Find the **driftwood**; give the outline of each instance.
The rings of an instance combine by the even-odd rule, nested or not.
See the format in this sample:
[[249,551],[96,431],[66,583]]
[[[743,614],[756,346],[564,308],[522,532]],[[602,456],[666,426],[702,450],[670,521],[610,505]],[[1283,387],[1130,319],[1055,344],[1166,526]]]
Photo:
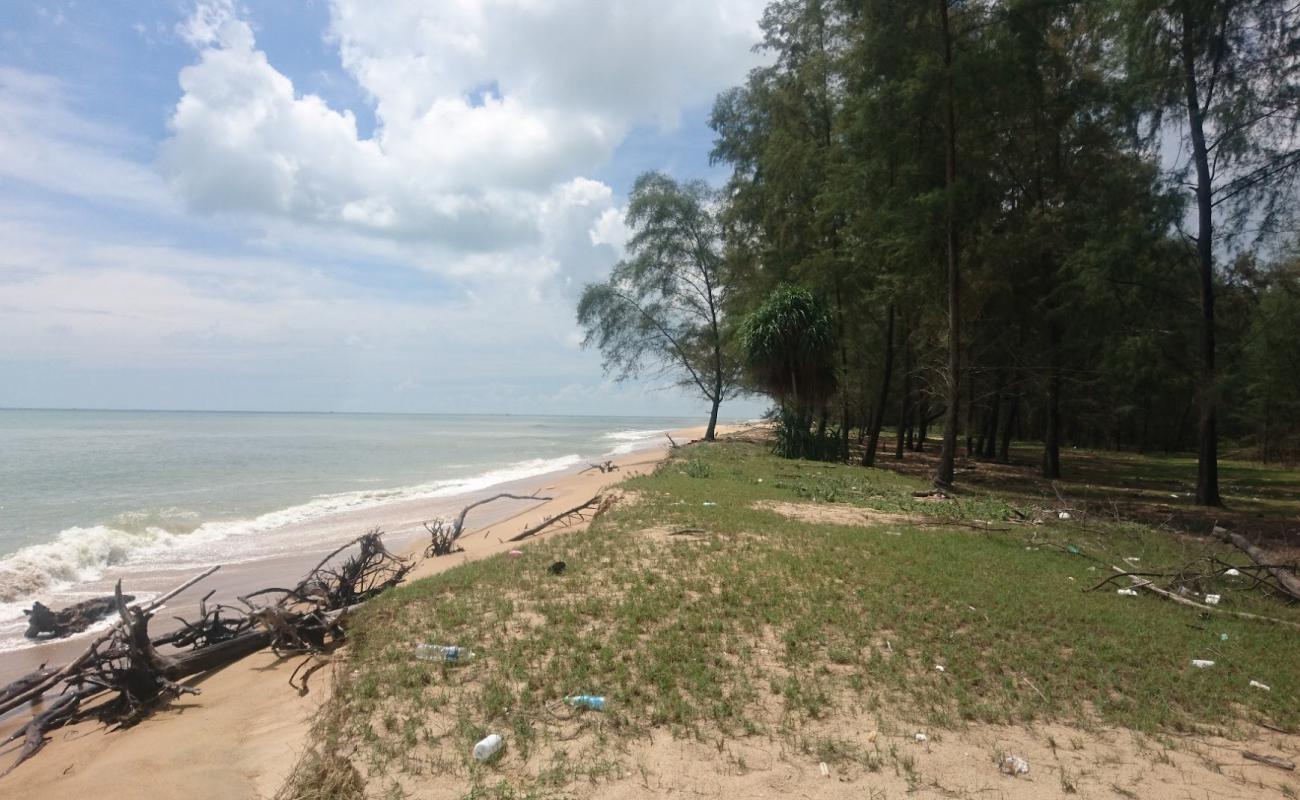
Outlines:
[[1215,530],[1227,533],[1225,540],[1247,555],[1261,569],[1271,575],[1276,582],[1275,589],[1295,600],[1300,601],[1300,579],[1293,570],[1277,565],[1270,564],[1266,552],[1252,544],[1242,535],[1235,533],[1228,533],[1221,528]]
[[[34,602],[31,609],[25,609],[23,613],[29,617],[28,628],[25,633],[26,638],[61,638],[83,631],[96,622],[115,613],[115,602],[112,596],[104,596],[80,602],[56,612],[40,602]],[[134,596],[126,596],[127,603],[134,600]]]
[[4,745],[23,737],[24,744],[15,762],[2,773],[0,777],[6,775],[40,750],[46,742],[45,733],[64,724],[74,716],[78,709],[83,695],[77,691],[59,696],[47,709],[36,715],[27,723],[19,728],[6,740]]
[[36,686],[41,684],[53,675],[56,670],[47,669],[43,663],[38,669],[15,680],[0,690],[0,703],[24,693]]
[[590,463],[588,467],[582,470],[580,474],[593,470],[597,470],[603,474],[611,473],[616,471],[620,468],[611,459],[600,463]]
[[1248,751],[1243,751],[1243,756],[1247,759],[1288,771],[1294,771],[1296,767],[1295,763],[1289,760],[1276,756],[1258,754]]
[[435,557],[457,552],[461,549],[456,543],[463,533],[465,520],[469,512],[473,509],[500,499],[508,499],[545,502],[554,498],[540,496],[536,494],[526,496],[507,493],[498,494],[475,502],[464,507],[452,523],[441,519],[424,523],[424,527],[431,535],[431,542],[425,552],[425,557]]
[[[149,632],[150,622],[167,601],[219,570],[214,566],[149,602],[133,607],[119,580],[113,597],[106,599],[108,612],[118,617],[109,629],[95,637],[78,657],[58,668],[41,668],[0,689],[0,715],[39,699],[62,684],[60,695],[15,732],[8,741],[24,738],[24,745],[9,772],[42,749],[49,731],[92,715],[116,725],[130,725],[147,715],[162,701],[184,694],[198,694],[200,689],[182,684],[183,679],[221,667],[269,646],[279,655],[326,652],[343,639],[345,616],[376,595],[401,583],[415,564],[385,549],[377,528],[328,553],[292,588],[268,587],[238,597],[243,607],[209,603],[211,591],[200,600],[198,619],[175,618],[181,628],[154,639]],[[502,498],[545,502],[553,498],[502,493],[465,506],[454,521],[425,526],[442,532],[452,546],[462,533],[470,510]],[[515,537],[520,539],[554,524],[569,524],[596,516],[606,507],[599,495]],[[305,689],[293,683],[302,666],[289,679],[296,690]],[[273,602],[254,600],[279,595]]]
[[[414,565],[384,548],[379,530],[374,530],[327,554],[293,589],[263,589],[240,598],[245,608],[222,605],[208,606],[211,592],[200,600],[198,620],[179,619],[180,630],[152,639],[148,625],[166,601],[217,571],[215,566],[146,604],[131,607],[119,580],[111,603],[118,620],[74,660],[57,669],[42,668],[0,689],[0,715],[38,698],[62,684],[62,693],[45,709],[37,713],[8,740],[25,739],[17,760],[6,773],[40,750],[49,731],[92,715],[116,725],[131,725],[152,711],[161,701],[184,694],[199,694],[199,689],[181,683],[185,678],[221,667],[268,646],[280,654],[325,652],[344,637],[343,621],[347,613],[375,595],[400,583]],[[250,597],[280,594],[276,602],[257,606]],[[351,547],[355,551],[339,562],[338,557]]]
[[[99,648],[115,636],[119,629],[115,627],[97,636],[77,658],[50,674],[43,680],[19,692],[15,692],[0,703],[0,715],[19,707],[25,703],[39,697],[62,680],[75,674],[91,661],[99,657]],[[167,600],[209,576],[218,570],[220,566],[214,566],[161,596],[146,604],[144,608],[149,611],[155,610],[163,605]],[[0,695],[7,693],[7,688],[0,691]]]
[[552,516],[512,537],[508,541],[517,542],[535,535],[549,527],[556,525],[566,527],[593,519],[607,507],[601,495],[597,494],[588,500],[574,507]]

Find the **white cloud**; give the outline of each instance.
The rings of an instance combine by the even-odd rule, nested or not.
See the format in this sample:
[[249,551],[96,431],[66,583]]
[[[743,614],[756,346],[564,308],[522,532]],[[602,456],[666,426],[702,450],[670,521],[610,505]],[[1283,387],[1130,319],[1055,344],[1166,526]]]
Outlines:
[[167,188],[154,171],[122,154],[141,144],[111,127],[91,122],[73,112],[74,99],[67,87],[55,78],[0,66],[0,176],[68,194],[102,200],[131,203],[160,209],[169,203]]
[[[177,192],[195,209],[353,231],[392,241],[435,243],[453,251],[501,253],[520,247],[544,247],[567,234],[546,229],[549,221],[590,213],[583,235],[612,207],[612,192],[581,176],[605,163],[632,127],[647,124],[672,125],[684,107],[708,101],[717,90],[740,80],[750,65],[762,0],[631,2],[504,0],[430,2],[390,0],[380,12],[370,1],[334,0],[330,33],[344,66],[371,97],[377,125],[372,137],[362,138],[352,111],[331,109],[319,96],[300,93],[257,47],[252,27],[228,0],[202,1],[179,31],[199,52],[198,62],[181,70],[181,97],[159,162]],[[564,269],[575,259],[544,251]]]

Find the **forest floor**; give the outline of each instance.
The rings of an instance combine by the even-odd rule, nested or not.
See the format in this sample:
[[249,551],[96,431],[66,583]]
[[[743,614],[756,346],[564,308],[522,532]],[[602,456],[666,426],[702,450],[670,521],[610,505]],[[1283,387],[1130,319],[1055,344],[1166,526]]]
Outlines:
[[[1188,608],[1151,595],[1089,589],[1112,575],[1111,565],[1163,572],[1209,556],[1244,565],[1244,557],[1215,540],[1173,530],[1173,522],[1196,515],[1185,495],[1195,474],[1183,460],[1069,452],[1067,466],[1080,482],[1041,484],[1023,467],[966,463],[956,499],[915,497],[926,481],[894,470],[779,460],[760,443],[737,441],[686,447],[652,474],[623,483],[618,502],[585,530],[535,541],[517,557],[502,555],[466,564],[383,595],[358,615],[307,752],[281,793],[284,798],[841,797],[1041,798],[1046,797],[1239,798],[1300,796],[1298,774],[1245,759],[1246,750],[1296,761],[1300,748],[1300,631]],[[1227,502],[1266,527],[1300,525],[1300,475],[1233,463],[1224,466]],[[1300,609],[1250,589],[1243,575],[1198,582],[1197,589],[1222,595],[1221,607],[1300,622]],[[478,654],[456,667],[414,660],[411,648],[423,641],[460,644]],[[507,741],[500,757],[480,764],[469,755],[475,742],[492,731]],[[561,699],[578,692],[606,696],[605,712],[572,712]],[[1010,777],[999,769],[1009,755],[1025,759],[1029,773]],[[924,458],[909,454],[902,467],[923,470]],[[1179,512],[1134,523],[1156,507]],[[558,577],[547,569],[558,560],[568,566]]]
[[[1061,451],[1063,479],[1051,481],[1040,476],[1041,446],[1013,445],[1008,463],[958,458],[956,477],[958,485],[978,491],[995,493],[1009,501],[1041,504],[1053,498],[1098,515],[1144,523],[1172,531],[1208,535],[1216,525],[1238,532],[1260,545],[1278,549],[1290,559],[1300,555],[1300,467],[1262,463],[1226,455],[1219,460],[1220,490],[1224,506],[1211,509],[1195,505],[1196,457],[1188,454],[1162,454],[1072,449]],[[926,443],[924,451],[906,451],[903,459],[895,459],[894,439],[883,437],[876,466],[922,479],[934,475],[940,445],[936,439]]]

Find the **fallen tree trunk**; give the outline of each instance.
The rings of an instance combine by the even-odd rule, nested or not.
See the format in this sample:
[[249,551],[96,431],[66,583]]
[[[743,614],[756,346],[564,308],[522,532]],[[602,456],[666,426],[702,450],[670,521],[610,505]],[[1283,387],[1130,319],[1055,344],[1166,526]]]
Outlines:
[[[28,688],[11,695],[0,703],[0,714],[4,714],[20,706],[24,703],[39,697],[62,680],[75,673],[100,655],[98,649],[116,635],[120,629],[120,623],[95,638],[77,658],[60,668],[52,672],[44,679]],[[144,608],[149,611],[157,610],[169,599],[216,572],[221,566],[214,566],[159,597],[145,604]]]
[[1292,571],[1271,563],[1265,552],[1238,533],[1228,533],[1225,539],[1248,556],[1258,565],[1272,575],[1277,582],[1280,590],[1295,600],[1300,601],[1300,578]]
[[[53,610],[39,602],[34,602],[32,608],[24,610],[24,614],[28,616],[28,628],[25,633],[26,638],[62,638],[83,631],[99,620],[114,613],[114,597],[106,596],[83,601],[58,611]],[[127,602],[134,600],[134,596],[127,596]]]

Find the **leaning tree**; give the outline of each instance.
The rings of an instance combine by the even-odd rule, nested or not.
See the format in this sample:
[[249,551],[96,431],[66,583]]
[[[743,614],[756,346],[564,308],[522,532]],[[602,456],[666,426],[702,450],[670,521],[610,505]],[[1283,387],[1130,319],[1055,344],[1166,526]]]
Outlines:
[[627,257],[615,266],[607,282],[586,285],[577,310],[577,319],[586,332],[584,347],[595,346],[603,353],[605,370],[621,379],[636,377],[648,368],[673,377],[678,385],[697,391],[712,404],[705,438],[713,441],[720,404],[740,391],[740,367],[733,353],[723,314],[724,289],[720,226],[717,217],[715,192],[702,181],[680,183],[661,173],[651,172],[639,176],[630,195],[625,223],[634,231],[627,245]]

